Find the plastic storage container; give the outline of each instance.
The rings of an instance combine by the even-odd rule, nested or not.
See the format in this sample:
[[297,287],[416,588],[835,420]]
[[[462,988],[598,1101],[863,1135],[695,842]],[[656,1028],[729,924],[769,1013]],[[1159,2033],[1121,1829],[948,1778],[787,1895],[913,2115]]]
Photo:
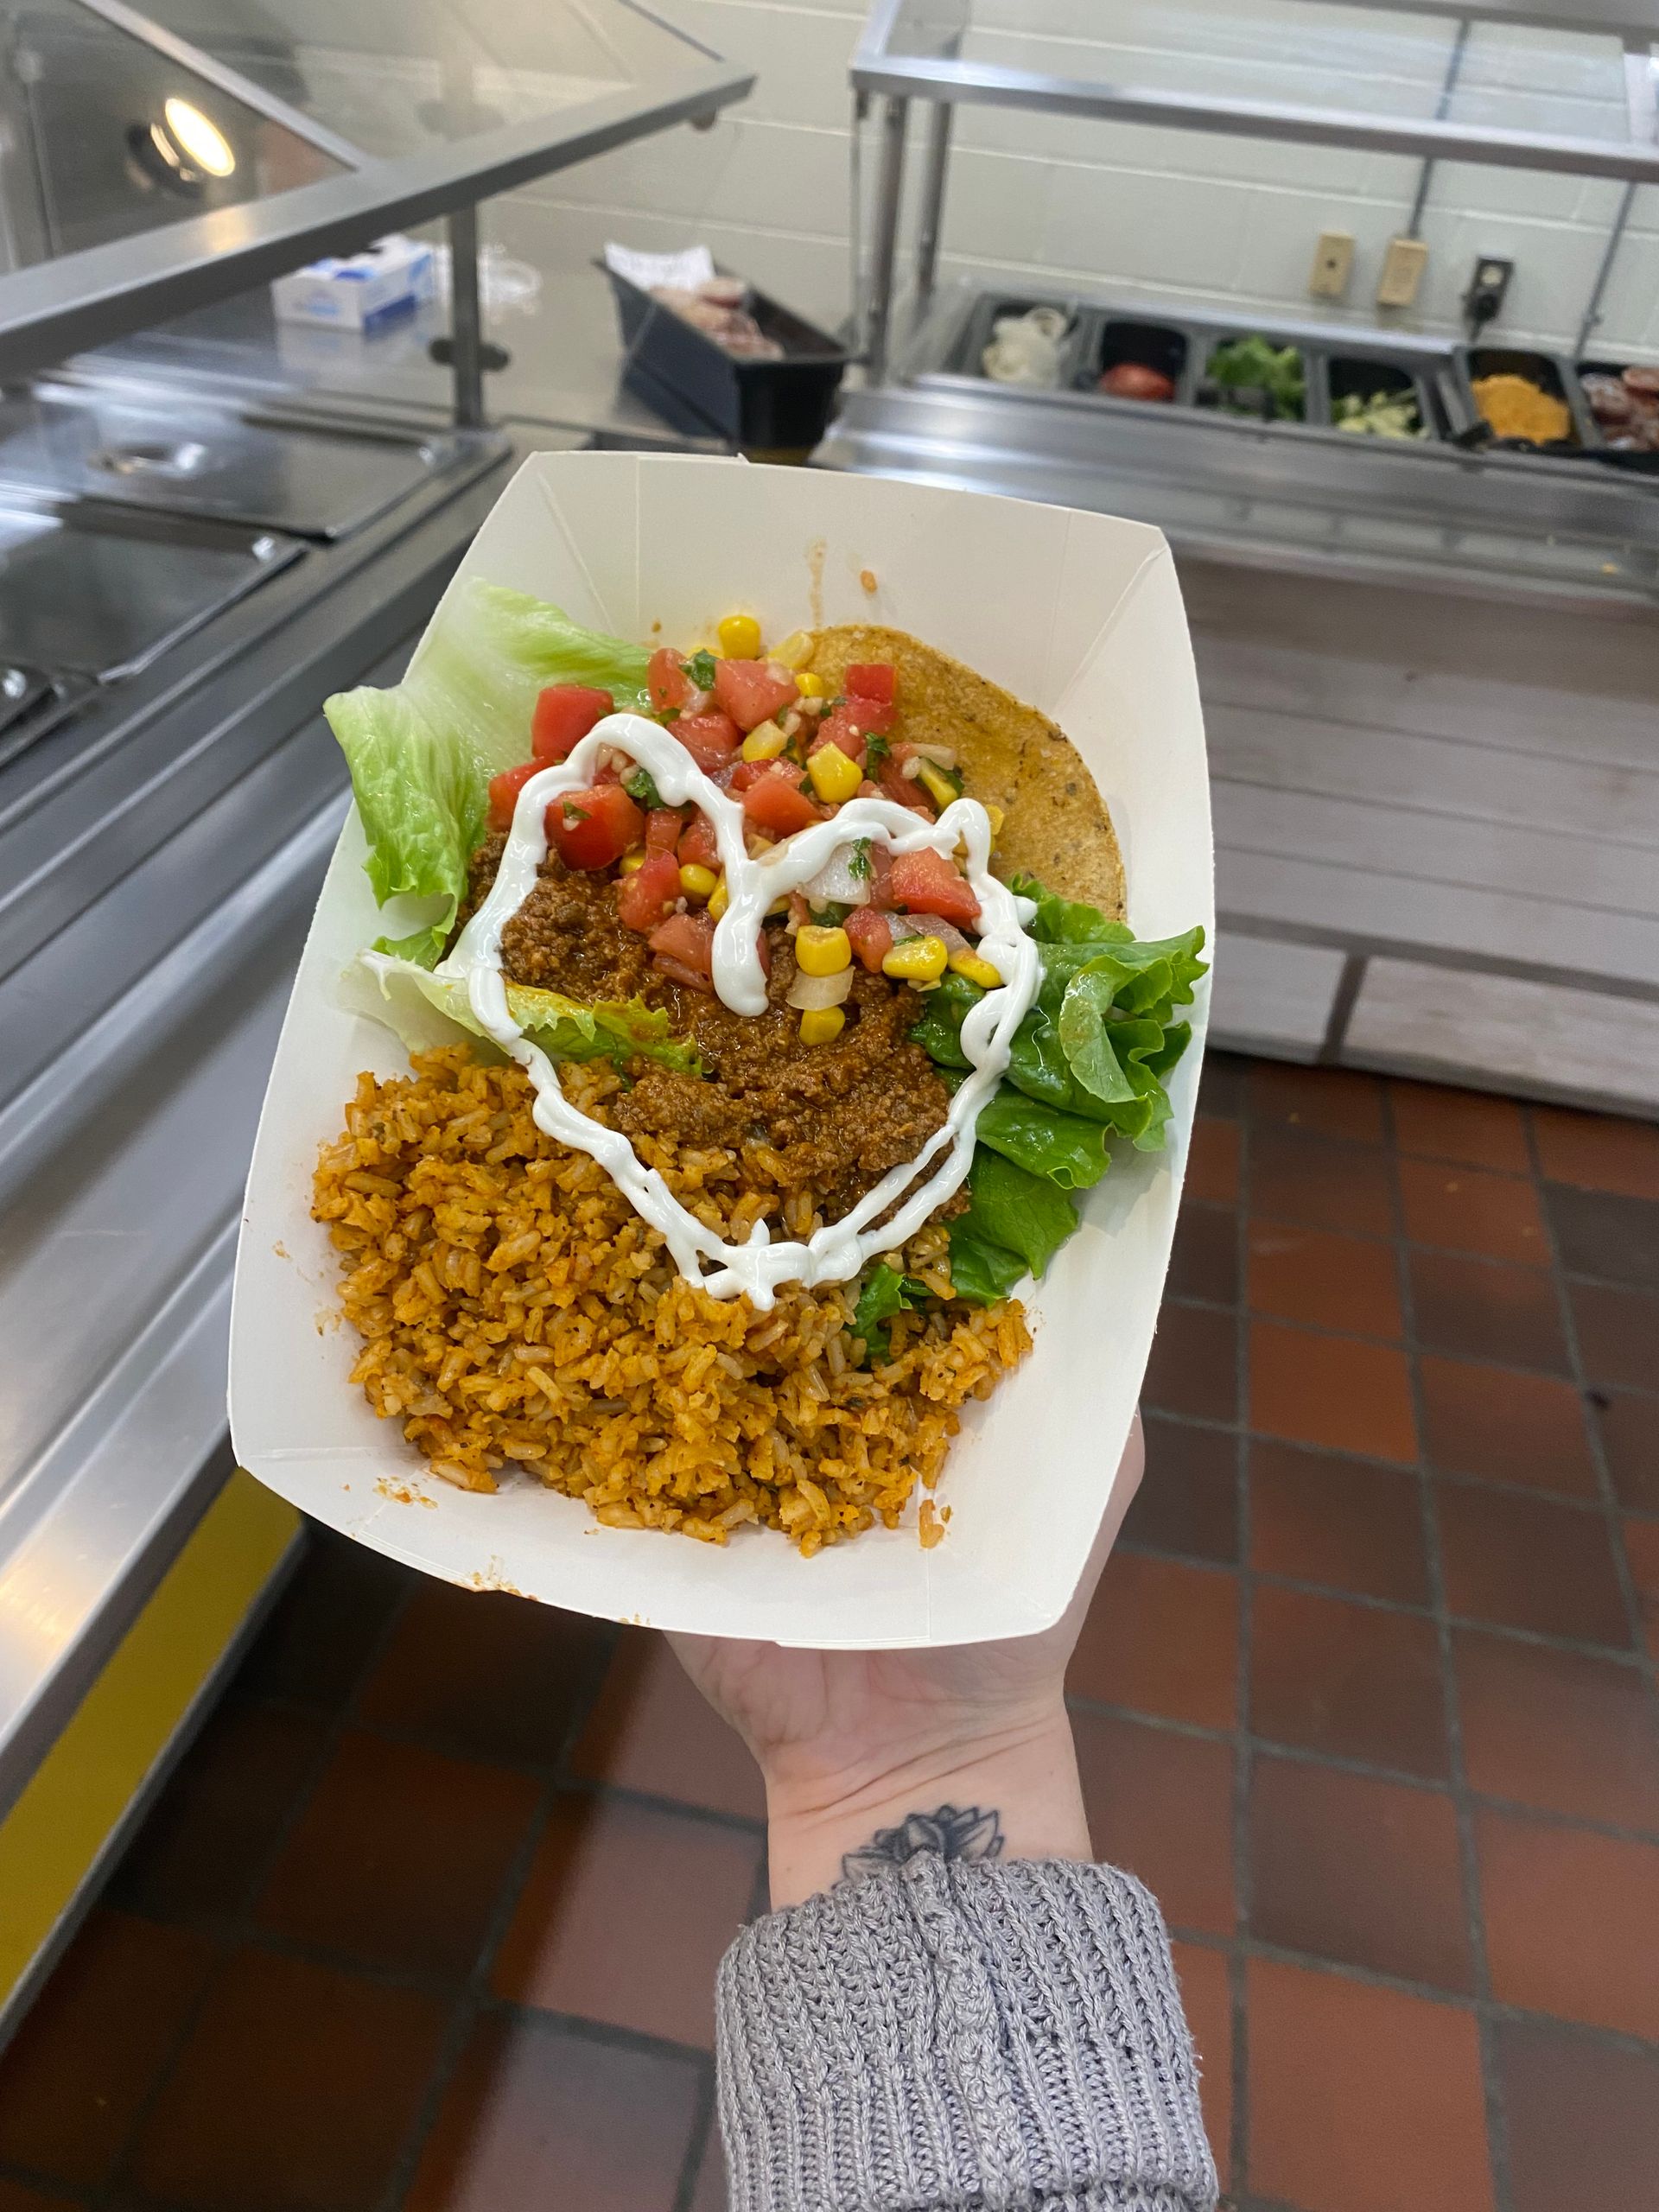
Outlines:
[[810,448],[823,435],[849,356],[832,338],[760,292],[750,290],[747,306],[761,332],[784,347],[782,359],[750,359],[734,355],[619,272],[606,269],[615,298],[626,361],[623,384],[675,426],[691,435],[718,434],[743,451],[792,452]]

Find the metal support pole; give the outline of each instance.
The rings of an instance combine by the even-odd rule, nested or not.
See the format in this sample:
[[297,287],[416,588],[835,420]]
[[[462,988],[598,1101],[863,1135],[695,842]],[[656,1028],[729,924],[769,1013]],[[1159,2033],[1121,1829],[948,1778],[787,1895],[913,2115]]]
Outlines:
[[908,101],[903,98],[891,97],[886,101],[881,120],[880,163],[871,270],[867,375],[872,385],[884,383],[887,371],[902,193]]
[[455,209],[447,218],[450,257],[451,363],[453,380],[454,423],[459,429],[478,429],[484,425],[483,353],[477,209],[475,205]]
[[[1459,19],[1435,111],[1435,120],[1444,120],[1448,117],[1460,77],[1471,29],[1469,18]],[[1403,235],[1409,238],[1418,238],[1437,162],[1432,156],[1422,162],[1413,205]]]
[[952,104],[942,100],[932,105],[916,252],[916,308],[918,316],[925,309],[935,288],[954,110]]
[[1575,340],[1575,357],[1582,356],[1589,347],[1594,334],[1602,319],[1603,303],[1615,261],[1627,226],[1637,188],[1634,182],[1625,183],[1608,235],[1606,244],[1591,290]]

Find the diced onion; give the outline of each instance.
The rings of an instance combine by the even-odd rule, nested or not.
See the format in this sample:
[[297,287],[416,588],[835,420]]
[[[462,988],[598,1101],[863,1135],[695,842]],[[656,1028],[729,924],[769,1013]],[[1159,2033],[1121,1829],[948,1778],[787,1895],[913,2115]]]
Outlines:
[[909,760],[925,759],[943,768],[953,769],[957,766],[958,757],[957,749],[950,746],[931,742],[914,742],[912,753],[907,759],[906,772],[909,772]]
[[972,951],[973,943],[957,927],[937,913],[894,913],[887,917],[895,944],[917,936],[934,936],[944,943],[948,953]]
[[821,1010],[839,1006],[848,998],[852,988],[855,972],[851,964],[836,973],[827,976],[811,976],[802,972],[798,974],[787,995],[787,1005],[799,1010]]
[[864,872],[861,875],[853,871],[855,847],[850,843],[838,847],[825,865],[803,886],[809,904],[818,908],[830,903],[853,906],[868,904],[871,894],[870,865],[868,855],[863,856]]

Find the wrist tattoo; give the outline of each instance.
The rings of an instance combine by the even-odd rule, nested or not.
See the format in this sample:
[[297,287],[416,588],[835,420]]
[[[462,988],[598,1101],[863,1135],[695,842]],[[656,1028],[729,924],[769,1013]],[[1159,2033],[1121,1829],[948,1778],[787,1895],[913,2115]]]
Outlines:
[[958,1808],[946,1803],[931,1813],[912,1812],[900,1825],[878,1831],[869,1843],[842,1856],[842,1878],[851,1880],[887,1870],[924,1852],[935,1852],[943,1859],[968,1861],[994,1860],[1001,1855],[1004,1840],[997,1808]]

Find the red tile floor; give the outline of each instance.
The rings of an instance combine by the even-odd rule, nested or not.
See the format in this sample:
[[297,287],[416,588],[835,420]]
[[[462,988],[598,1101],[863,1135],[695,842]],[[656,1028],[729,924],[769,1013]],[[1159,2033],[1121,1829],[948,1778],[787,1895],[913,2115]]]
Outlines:
[[[1654,2204],[1659,2139],[1659,1129],[1367,1077],[1212,1062],[1166,1307],[1147,1385],[1150,1468],[1078,1653],[1071,1685],[1096,1847],[1150,1882],[1172,1922],[1217,2154],[1236,2204],[1262,2212],[1541,2212]],[[760,1793],[747,1756],[702,1710],[658,1643],[500,1598],[465,1595],[321,1540],[0,2066],[0,2212],[715,2212],[723,2195],[711,2126],[711,1977],[722,1947],[764,1895]]]

